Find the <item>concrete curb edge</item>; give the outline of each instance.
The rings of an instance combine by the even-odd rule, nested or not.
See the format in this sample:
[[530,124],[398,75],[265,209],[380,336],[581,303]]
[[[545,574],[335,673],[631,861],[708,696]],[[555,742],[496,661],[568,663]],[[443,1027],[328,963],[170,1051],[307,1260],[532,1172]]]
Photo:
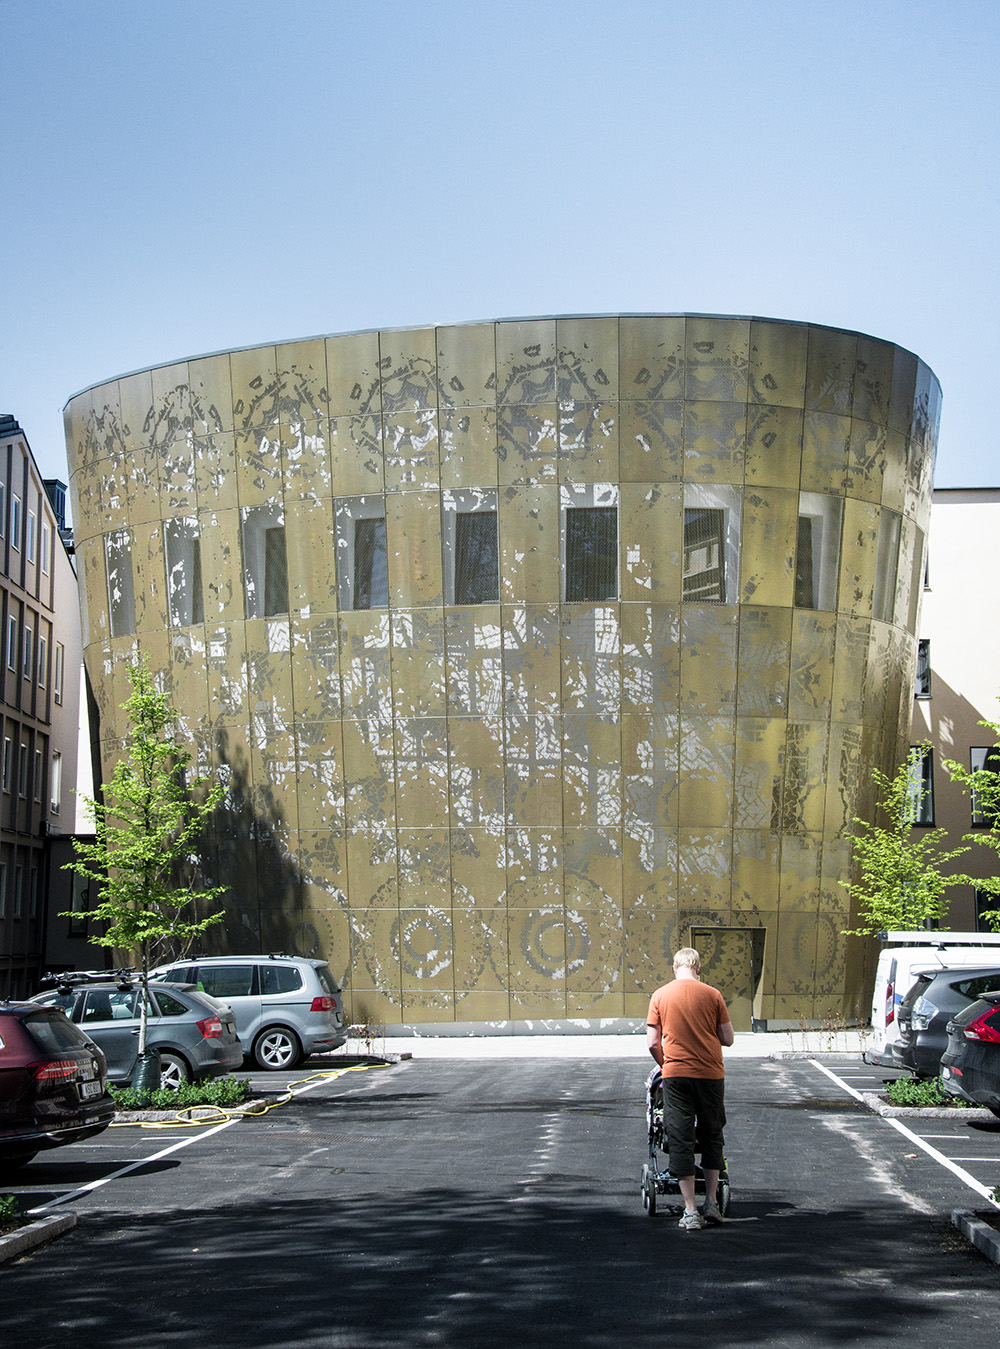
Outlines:
[[62,1235],[77,1225],[77,1215],[73,1212],[67,1212],[62,1214],[43,1217],[0,1237],[0,1263],[10,1260],[43,1243]]
[[861,1096],[864,1104],[875,1113],[884,1117],[942,1119],[953,1119],[970,1122],[980,1122],[995,1121],[996,1116],[986,1108],[972,1107],[967,1108],[953,1107],[916,1107],[891,1105],[884,1101],[879,1092],[861,1092]]
[[1000,1265],[1000,1232],[968,1210],[952,1210],[951,1215],[952,1225],[970,1241],[982,1253],[995,1264]]

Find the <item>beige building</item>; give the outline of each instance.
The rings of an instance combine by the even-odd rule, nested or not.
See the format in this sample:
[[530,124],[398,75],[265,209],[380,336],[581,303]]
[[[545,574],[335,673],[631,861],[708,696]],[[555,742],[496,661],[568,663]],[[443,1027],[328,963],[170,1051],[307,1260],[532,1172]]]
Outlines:
[[[75,830],[81,712],[82,656],[76,577],[60,532],[61,518],[58,505],[66,485],[41,480],[25,434],[12,415],[0,416],[0,699],[2,718],[0,753],[0,996],[24,996],[35,991],[52,942],[68,966],[86,954],[86,922],[57,917],[73,905],[73,888],[51,863],[52,839]],[[85,772],[84,790],[93,779]]]
[[327,956],[348,990],[351,1014],[395,1025],[610,1025],[641,1018],[677,944],[694,941],[743,1026],[863,1014],[864,952],[848,943],[846,822],[869,807],[870,767],[892,768],[908,742],[919,598],[940,392],[931,370],[907,350],[854,332],[769,320],[687,314],[518,320],[336,336],[218,353],[115,378],[72,397],[65,410],[73,510],[84,595],[86,660],[100,712],[105,768],[117,758],[127,660],[144,653],[174,701],[204,769],[221,775],[229,794],[203,852],[206,872],[231,884],[224,941],[232,952],[279,948]]
[[[989,621],[989,613],[971,599],[970,576],[978,586],[990,586],[994,529],[1000,531],[1000,488],[950,489],[934,490],[929,557],[920,615],[920,644],[910,743],[931,748],[924,762],[924,781],[930,791],[923,804],[925,822],[947,828],[950,846],[957,846],[963,834],[975,833],[984,823],[967,793],[952,783],[943,763],[950,759],[970,768],[984,767],[987,752],[997,744],[997,736],[981,722],[1000,723],[1000,635]],[[988,927],[980,918],[983,907],[997,907],[986,895],[980,903],[972,886],[960,886],[951,891],[951,906],[944,927],[967,931]],[[952,870],[983,877],[997,876],[1000,860],[992,849],[978,846],[952,863]]]

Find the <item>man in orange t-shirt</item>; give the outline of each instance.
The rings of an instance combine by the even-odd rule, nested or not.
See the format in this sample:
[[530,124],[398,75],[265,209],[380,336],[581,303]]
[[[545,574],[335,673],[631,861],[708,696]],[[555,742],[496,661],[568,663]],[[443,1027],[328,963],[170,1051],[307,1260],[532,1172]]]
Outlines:
[[[723,1047],[734,1043],[734,1031],[724,999],[716,989],[700,982],[700,957],[694,948],[681,948],[673,958],[674,980],[652,994],[647,1017],[647,1042],[650,1053],[660,1067],[663,1081],[664,1127],[668,1140],[671,1173],[677,1178],[686,1208],[679,1225],[684,1230],[695,1230],[724,1221],[717,1203],[717,1188],[723,1160],[723,1129],[725,1124]],[[695,1150],[700,1151],[707,1197],[700,1212],[695,1201]]]

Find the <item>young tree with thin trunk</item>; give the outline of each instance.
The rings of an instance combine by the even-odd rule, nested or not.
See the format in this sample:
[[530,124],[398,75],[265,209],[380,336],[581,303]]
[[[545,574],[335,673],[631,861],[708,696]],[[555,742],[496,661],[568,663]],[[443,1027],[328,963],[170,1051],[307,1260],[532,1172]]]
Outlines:
[[186,780],[191,756],[176,740],[176,715],[164,694],[158,690],[144,660],[130,663],[128,673],[132,691],[123,706],[130,725],[117,766],[98,799],[82,798],[94,821],[95,841],[74,840],[75,860],[66,866],[98,885],[99,902],[88,915],[104,928],[90,938],[93,942],[138,956],[142,997],[139,1054],[145,1054],[149,1003],[148,976],[151,963],[184,954],[195,937],[223,918],[222,910],[198,918],[196,906],[203,912],[224,892],[225,886],[199,886],[198,842],[205,825],[223,797],[223,788],[202,778]]

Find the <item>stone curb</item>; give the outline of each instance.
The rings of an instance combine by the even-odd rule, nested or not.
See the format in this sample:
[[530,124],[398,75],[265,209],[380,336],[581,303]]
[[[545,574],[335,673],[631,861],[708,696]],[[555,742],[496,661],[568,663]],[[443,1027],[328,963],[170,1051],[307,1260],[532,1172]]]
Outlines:
[[974,1107],[965,1108],[957,1107],[916,1107],[892,1105],[883,1100],[881,1094],[876,1092],[861,1092],[861,1096],[865,1105],[875,1113],[884,1117],[939,1119],[957,1119],[970,1122],[985,1122],[995,1120],[996,1116],[986,1108]]
[[5,1235],[0,1236],[0,1263],[13,1259],[45,1242],[50,1241],[77,1226],[77,1216],[73,1211],[38,1219]]
[[981,1219],[974,1212],[967,1210],[951,1210],[951,1224],[994,1264],[1000,1265],[1000,1231]]

